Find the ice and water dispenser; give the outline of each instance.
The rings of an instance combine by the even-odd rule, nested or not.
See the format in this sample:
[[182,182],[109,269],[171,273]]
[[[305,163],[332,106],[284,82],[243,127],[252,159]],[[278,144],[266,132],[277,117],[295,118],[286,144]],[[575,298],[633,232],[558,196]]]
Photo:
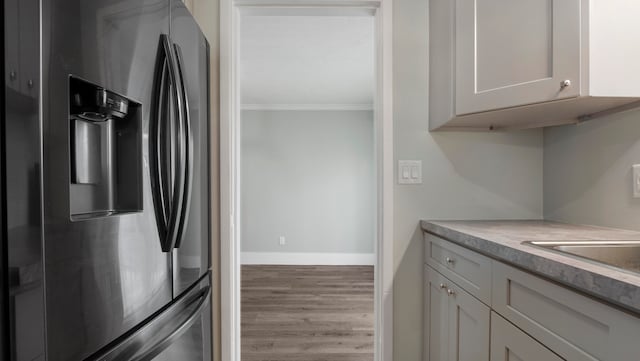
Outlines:
[[69,77],[70,115],[70,203],[71,219],[76,220],[132,212],[142,211],[142,109],[139,103],[94,84],[75,77]]

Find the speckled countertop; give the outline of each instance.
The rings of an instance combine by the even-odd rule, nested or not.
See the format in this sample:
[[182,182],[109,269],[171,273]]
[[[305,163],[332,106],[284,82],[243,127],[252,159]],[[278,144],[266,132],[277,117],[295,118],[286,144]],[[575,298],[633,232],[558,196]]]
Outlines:
[[563,284],[624,308],[640,315],[640,274],[625,271],[572,256],[535,247],[521,243],[528,241],[640,240],[640,232],[608,228],[569,224],[547,221],[422,221],[421,225],[423,230],[477,251],[496,259],[501,260]]

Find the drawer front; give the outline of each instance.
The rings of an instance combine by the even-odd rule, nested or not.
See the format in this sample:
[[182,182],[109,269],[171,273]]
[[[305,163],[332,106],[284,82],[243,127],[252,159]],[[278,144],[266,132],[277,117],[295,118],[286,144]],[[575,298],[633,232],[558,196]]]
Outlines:
[[491,272],[492,263],[490,259],[475,252],[457,245],[428,233],[425,233],[425,257],[426,263],[450,279],[471,294],[486,304],[491,305],[491,283],[492,281]]
[[491,361],[562,361],[563,359],[545,347],[537,341],[494,312],[491,312]]
[[496,261],[493,266],[493,309],[562,357],[569,360],[584,361],[602,360],[621,361],[637,361],[640,354],[640,319],[541,278]]

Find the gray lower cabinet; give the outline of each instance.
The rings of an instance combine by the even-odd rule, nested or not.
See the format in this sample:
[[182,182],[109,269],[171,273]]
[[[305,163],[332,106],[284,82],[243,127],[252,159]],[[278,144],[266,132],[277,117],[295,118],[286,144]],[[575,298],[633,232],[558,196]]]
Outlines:
[[494,294],[492,308],[499,314],[565,359],[575,361],[640,361],[640,319],[576,292],[500,262],[493,262],[493,290]]
[[507,360],[530,361],[564,360],[579,361],[640,361],[640,318],[563,286],[499,261],[490,259],[472,250],[460,246],[436,236],[425,234],[426,248],[425,256],[424,339],[424,361],[502,361]]
[[425,320],[426,324],[425,355],[426,360],[435,361],[455,360],[462,361],[489,361],[490,308],[432,268],[426,265],[425,269],[427,282],[425,289]]
[[425,234],[425,262],[432,268],[444,276],[487,305],[491,305],[492,260],[475,252],[432,235]]
[[425,330],[427,334],[425,351],[428,356],[425,360],[430,361],[447,360],[448,350],[449,326],[448,315],[449,299],[446,288],[448,283],[445,278],[434,270],[426,267],[427,284],[425,290],[426,307],[425,312],[428,328]]
[[559,361],[564,360],[534,339],[519,329],[496,313],[491,311],[491,361]]

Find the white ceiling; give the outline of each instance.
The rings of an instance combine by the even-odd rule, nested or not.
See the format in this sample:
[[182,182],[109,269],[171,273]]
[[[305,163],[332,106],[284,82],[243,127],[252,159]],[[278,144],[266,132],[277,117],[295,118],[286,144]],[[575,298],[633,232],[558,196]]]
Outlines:
[[374,17],[358,16],[270,16],[244,15],[241,20],[240,41],[240,73],[241,97],[243,105],[262,107],[299,106],[316,106],[329,108],[333,106],[369,106],[373,103],[374,83]]

